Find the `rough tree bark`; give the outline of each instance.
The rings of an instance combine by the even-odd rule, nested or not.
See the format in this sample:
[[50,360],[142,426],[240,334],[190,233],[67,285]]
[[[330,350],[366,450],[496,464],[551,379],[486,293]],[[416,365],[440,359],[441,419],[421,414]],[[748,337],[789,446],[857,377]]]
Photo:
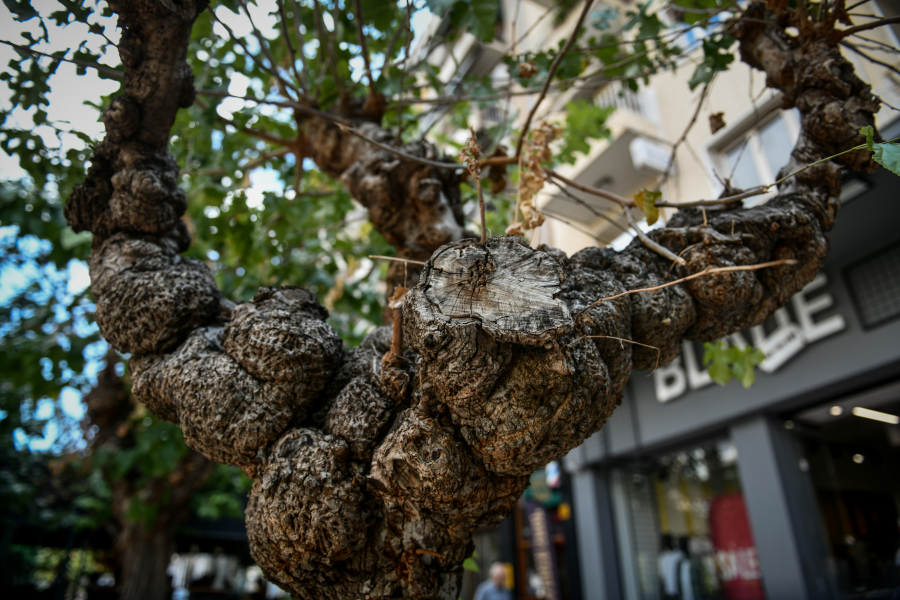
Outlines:
[[[653,368],[657,351],[590,336],[613,336],[660,348],[662,365],[677,357],[683,339],[712,340],[761,322],[816,275],[828,251],[824,233],[834,225],[842,169],[871,170],[876,166],[862,150],[794,177],[764,207],[685,210],[649,236],[687,261],[675,267],[637,241],[622,252],[593,248],[568,257],[553,248],[530,249],[515,237],[465,241],[456,175],[382,151],[321,118],[299,122],[309,154],[324,171],[342,179],[401,257],[429,260],[403,306],[402,329],[408,348],[401,358],[390,354],[391,329],[377,329],[360,347],[344,354],[339,338],[324,322],[326,311],[302,288],[265,289],[249,303],[236,306],[222,297],[204,264],[179,257],[190,241],[180,219],[185,197],[175,184],[178,170],[165,145],[176,111],[193,100],[192,78],[184,59],[191,22],[205,2],[157,3],[146,0],[111,1],[124,29],[120,50],[126,68],[124,89],[105,114],[107,138],[97,149],[86,181],[67,202],[71,226],[95,233],[91,272],[102,334],[119,350],[133,353],[134,394],[159,416],[181,424],[190,445],[213,460],[238,465],[255,479],[247,512],[251,552],[269,578],[299,598],[455,598],[474,528],[499,523],[525,488],[529,472],[565,454],[602,426],[618,403],[631,370]],[[769,85],[784,91],[784,106],[801,109],[802,133],[787,170],[862,142],[858,128],[873,124],[878,102],[824,33],[829,23],[801,24],[802,40],[784,32],[802,16],[753,4],[734,28],[745,62],[766,72]],[[798,262],[754,272],[732,272],[586,307],[599,298],[658,284],[710,267],[744,265],[789,258]],[[390,142],[390,133],[360,116],[356,125],[370,137]],[[433,146],[423,143],[404,146],[405,153],[440,160]]]
[[[171,556],[175,549],[175,532],[188,516],[191,497],[204,485],[216,464],[197,452],[191,449],[166,476],[153,478],[137,489],[127,474],[123,479],[106,478],[114,495],[112,510],[114,521],[107,524],[106,529],[113,539],[117,555],[117,591],[122,600],[162,600],[170,594],[169,579],[166,572]],[[109,351],[107,365],[98,375],[97,385],[84,397],[87,409],[83,426],[93,432],[92,449],[107,448],[115,451],[125,449],[134,443],[128,431],[135,404],[130,398],[121,379],[115,373],[115,366],[118,360],[114,352]],[[159,510],[152,524],[135,521],[128,516],[130,505],[136,499]]]

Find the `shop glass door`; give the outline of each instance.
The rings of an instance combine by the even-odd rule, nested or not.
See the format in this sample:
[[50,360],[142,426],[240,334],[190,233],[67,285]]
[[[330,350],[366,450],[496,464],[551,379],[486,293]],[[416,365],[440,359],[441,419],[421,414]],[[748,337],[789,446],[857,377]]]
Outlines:
[[631,600],[762,600],[764,596],[758,557],[740,487],[737,450],[729,440],[718,440],[664,455],[641,464],[616,470],[613,480],[613,502],[617,523],[617,539],[624,596]]

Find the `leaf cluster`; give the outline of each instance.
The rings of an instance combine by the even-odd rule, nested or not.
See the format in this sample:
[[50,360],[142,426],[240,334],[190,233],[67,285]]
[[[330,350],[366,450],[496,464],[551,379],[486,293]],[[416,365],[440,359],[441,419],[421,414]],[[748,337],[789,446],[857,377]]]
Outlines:
[[704,365],[708,365],[708,372],[713,381],[721,385],[725,385],[733,378],[741,382],[745,388],[751,387],[755,381],[755,368],[765,360],[765,355],[760,349],[750,346],[742,348],[730,345],[721,340],[716,342],[705,342],[704,347]]
[[893,142],[874,143],[874,130],[872,126],[867,126],[860,129],[860,133],[866,137],[866,146],[869,151],[873,152],[873,159],[887,169],[896,175],[900,175],[900,144]]

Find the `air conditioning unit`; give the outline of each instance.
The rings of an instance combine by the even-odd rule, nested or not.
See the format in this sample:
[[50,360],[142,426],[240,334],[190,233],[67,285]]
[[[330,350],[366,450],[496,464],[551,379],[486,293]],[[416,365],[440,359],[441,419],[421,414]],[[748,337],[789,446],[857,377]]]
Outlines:
[[660,143],[638,136],[630,142],[629,149],[633,164],[636,169],[653,175],[660,175],[664,173],[668,164],[671,152],[670,148]]

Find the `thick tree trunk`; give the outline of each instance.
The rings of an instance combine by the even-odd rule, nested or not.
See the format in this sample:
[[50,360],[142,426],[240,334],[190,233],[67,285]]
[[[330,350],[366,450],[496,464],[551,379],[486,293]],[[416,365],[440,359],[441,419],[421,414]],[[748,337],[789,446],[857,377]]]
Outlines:
[[[216,465],[193,449],[176,464],[173,471],[162,477],[148,478],[138,489],[133,486],[133,472],[120,479],[107,478],[113,493],[113,514],[115,521],[106,525],[115,539],[118,565],[118,591],[122,600],[152,599],[161,600],[168,598],[169,582],[166,569],[174,549],[175,532],[187,516],[190,499],[202,487]],[[111,348],[107,356],[107,365],[98,375],[97,385],[84,397],[87,408],[83,426],[90,436],[94,450],[102,447],[114,451],[134,446],[134,440],[126,431],[130,430],[129,422],[136,406],[127,393],[122,381],[114,372],[119,358]],[[150,529],[128,517],[131,503],[139,498],[144,504],[157,510]]]
[[[166,570],[175,548],[175,532],[189,514],[189,503],[194,494],[202,487],[216,464],[194,451],[190,451],[167,476],[150,479],[136,490],[126,476],[124,480],[110,482],[113,489],[113,514],[119,527],[115,545],[120,567],[118,589],[121,600],[143,599],[160,600],[167,598],[170,585]],[[148,523],[131,520],[129,510],[132,502],[138,499],[146,505],[156,509],[155,519]]]
[[170,582],[166,570],[175,547],[173,530],[155,530],[147,533],[140,525],[131,523],[125,527],[115,542],[121,567],[118,590],[120,600],[167,600],[171,594]]
[[[623,252],[593,248],[568,257],[553,248],[534,250],[512,237],[464,241],[457,179],[447,171],[387,153],[321,119],[300,124],[312,156],[323,170],[342,180],[401,256],[429,260],[396,321],[410,349],[398,357],[399,331],[379,328],[358,348],[344,355],[324,309],[303,288],[266,289],[240,307],[222,299],[206,266],[178,256],[190,242],[179,216],[185,202],[165,142],[177,109],[192,100],[192,85],[184,57],[192,19],[204,5],[121,1],[110,4],[126,28],[120,48],[126,68],[124,93],[104,115],[109,135],[97,150],[88,179],[70,198],[66,211],[74,228],[95,233],[91,273],[101,331],[119,350],[132,352],[133,393],[159,416],[182,424],[189,445],[216,461],[238,465],[255,479],[246,516],[252,554],[268,576],[297,598],[456,598],[463,559],[471,553],[473,529],[498,523],[513,506],[534,469],[565,454],[601,426],[617,404],[632,369],[649,369],[657,362],[657,350],[602,337],[624,338],[659,350],[661,365],[677,357],[684,339],[713,340],[761,322],[816,275],[828,251],[824,233],[834,224],[842,167],[869,171],[876,166],[862,151],[819,166],[790,181],[768,204],[747,210],[731,207],[684,211],[650,236],[687,261],[677,267],[636,241]],[[746,62],[767,72],[769,84],[785,92],[785,106],[800,108],[802,133],[791,160],[803,165],[861,142],[858,127],[873,124],[878,102],[822,31],[805,32],[802,43],[785,32],[786,20],[755,3],[748,22],[733,26]],[[796,262],[760,271],[732,272],[591,305],[599,298],[657,285],[707,268],[754,264],[790,257]],[[423,143],[403,147],[406,153],[436,160],[435,148]],[[388,141],[389,134],[361,118],[357,124],[370,137]]]

